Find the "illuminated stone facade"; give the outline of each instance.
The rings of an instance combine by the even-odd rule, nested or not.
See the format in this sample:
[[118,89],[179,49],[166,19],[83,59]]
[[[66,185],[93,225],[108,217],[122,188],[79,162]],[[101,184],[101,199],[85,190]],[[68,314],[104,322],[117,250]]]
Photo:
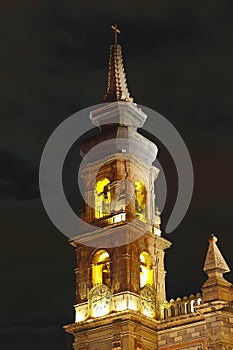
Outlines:
[[[88,157],[81,171],[84,182],[86,202],[82,217],[89,226],[80,227],[80,235],[69,242],[75,247],[77,257],[76,276],[76,287],[75,322],[63,328],[74,336],[73,350],[157,350],[173,350],[178,349],[201,350],[233,350],[233,287],[223,277],[223,273],[229,270],[217,246],[215,237],[211,237],[204,268],[208,278],[202,289],[203,293],[166,302],[164,259],[165,250],[172,244],[161,236],[159,214],[155,204],[154,186],[159,170],[151,165],[157,154],[157,146],[137,132],[137,128],[142,127],[147,117],[131,100],[121,98],[103,106],[89,114],[92,123],[101,127],[100,134],[84,142],[81,151],[82,155]],[[111,96],[113,96],[113,74],[118,70],[111,65],[109,75],[111,82]],[[111,50],[111,55],[122,55],[116,43]],[[122,64],[122,58],[118,56],[117,64]],[[117,90],[121,92],[120,96],[124,96],[118,83]],[[112,56],[110,60],[113,66],[115,61]],[[126,89],[126,83],[122,89]]]

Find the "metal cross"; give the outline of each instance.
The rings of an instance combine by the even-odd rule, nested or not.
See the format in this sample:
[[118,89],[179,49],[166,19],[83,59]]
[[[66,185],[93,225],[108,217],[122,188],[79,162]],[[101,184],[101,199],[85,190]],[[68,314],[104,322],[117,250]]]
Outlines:
[[111,27],[114,31],[114,43],[117,44],[117,35],[120,34],[120,30],[118,28],[117,24],[113,25],[111,25]]

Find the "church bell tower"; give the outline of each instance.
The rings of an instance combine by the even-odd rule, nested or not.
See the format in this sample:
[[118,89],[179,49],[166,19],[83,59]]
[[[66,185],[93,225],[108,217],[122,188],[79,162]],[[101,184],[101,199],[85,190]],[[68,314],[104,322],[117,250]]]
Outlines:
[[138,133],[137,129],[143,127],[147,115],[134,103],[127,86],[122,56],[122,49],[117,40],[118,29],[116,25],[112,27],[115,33],[115,41],[110,50],[110,54],[107,91],[104,97],[104,103],[97,109],[90,112],[90,119],[94,126],[98,126],[100,130],[99,134],[86,140],[81,147],[81,153],[85,161],[81,171],[85,192],[85,207],[82,212],[83,226],[78,237],[73,237],[70,242],[75,248],[77,257],[76,274],[76,289],[75,322],[65,326],[65,330],[74,336],[73,350],[112,350],[155,349],[157,341],[156,326],[162,304],[166,300],[165,287],[164,251],[172,244],[161,236],[160,219],[154,192],[154,183],[160,171],[152,165],[157,155],[157,146]]

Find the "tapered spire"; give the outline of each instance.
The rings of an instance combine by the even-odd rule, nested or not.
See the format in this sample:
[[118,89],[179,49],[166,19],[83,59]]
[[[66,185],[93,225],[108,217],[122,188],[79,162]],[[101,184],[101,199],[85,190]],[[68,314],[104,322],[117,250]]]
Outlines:
[[222,274],[230,271],[230,270],[223,257],[216,243],[218,239],[212,234],[209,240],[209,245],[205,261],[203,270],[208,274],[211,273],[220,273]]
[[223,274],[230,271],[230,270],[221,253],[216,243],[218,238],[213,235],[212,234],[209,240],[209,245],[205,261],[203,270],[205,271],[208,276],[208,278],[202,286],[203,295],[203,299],[205,302],[210,301],[220,300],[225,301],[233,301],[233,285],[224,279]]
[[122,101],[129,102],[133,102],[133,98],[130,97],[130,94],[127,86],[125,70],[124,69],[122,53],[122,47],[118,43],[118,35],[120,31],[116,25],[110,27],[114,30],[114,44],[110,48],[110,54],[109,65],[108,78],[107,91],[103,101],[108,102]]

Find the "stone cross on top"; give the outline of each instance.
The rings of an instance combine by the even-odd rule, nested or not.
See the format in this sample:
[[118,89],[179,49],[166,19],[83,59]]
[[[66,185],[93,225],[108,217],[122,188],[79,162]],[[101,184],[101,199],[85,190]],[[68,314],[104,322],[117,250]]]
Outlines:
[[113,25],[111,25],[111,27],[114,31],[114,43],[117,44],[118,33],[119,34],[120,34],[120,30],[118,28],[117,24]]

